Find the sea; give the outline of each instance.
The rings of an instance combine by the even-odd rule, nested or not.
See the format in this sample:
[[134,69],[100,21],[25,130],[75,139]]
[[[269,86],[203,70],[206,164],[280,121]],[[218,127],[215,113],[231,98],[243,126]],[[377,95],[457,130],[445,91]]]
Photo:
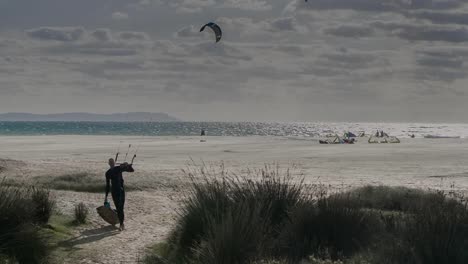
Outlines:
[[468,124],[434,124],[412,123],[343,123],[309,122],[282,123],[278,122],[11,122],[0,122],[0,136],[27,136],[50,135],[117,135],[140,136],[199,136],[202,129],[206,131],[207,136],[268,136],[291,137],[319,137],[329,134],[336,134],[341,135],[346,132],[373,134],[378,130],[382,130],[391,136],[406,138],[413,134],[417,137],[423,137],[427,135],[445,137],[468,137]]

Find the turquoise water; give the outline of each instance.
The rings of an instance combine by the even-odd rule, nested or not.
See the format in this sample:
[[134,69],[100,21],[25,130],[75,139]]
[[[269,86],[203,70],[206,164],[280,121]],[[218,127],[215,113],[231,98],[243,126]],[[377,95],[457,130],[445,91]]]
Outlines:
[[122,122],[0,122],[0,135],[136,135],[159,136],[190,136],[199,135],[202,128],[211,136],[313,136],[317,134],[318,126],[313,124],[302,125],[271,123],[251,123],[247,122],[239,123],[217,122],[155,122],[151,123],[139,122],[132,122],[128,123]]
[[96,135],[173,136],[193,136],[200,135],[201,128],[205,130],[208,136],[272,136],[295,137],[315,137],[329,133],[344,133],[345,131],[373,133],[377,130],[383,130],[389,134],[400,137],[406,137],[410,134],[415,134],[417,137],[427,135],[460,136],[465,138],[468,134],[468,124],[422,124],[400,123],[273,123],[251,122],[140,122],[121,122],[0,122],[0,135],[4,136],[29,135]]

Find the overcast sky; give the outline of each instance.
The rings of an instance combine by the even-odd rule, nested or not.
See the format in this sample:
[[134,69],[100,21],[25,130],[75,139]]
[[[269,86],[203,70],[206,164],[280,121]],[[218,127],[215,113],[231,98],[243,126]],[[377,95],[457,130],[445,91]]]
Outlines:
[[[468,19],[468,0],[308,0],[205,0],[0,0],[0,112],[33,112],[37,113],[86,112],[105,113],[135,111],[166,112],[183,120],[258,121],[413,121],[468,122]],[[202,25],[211,21],[218,23],[223,30],[223,39],[215,45],[212,31],[198,32]]]

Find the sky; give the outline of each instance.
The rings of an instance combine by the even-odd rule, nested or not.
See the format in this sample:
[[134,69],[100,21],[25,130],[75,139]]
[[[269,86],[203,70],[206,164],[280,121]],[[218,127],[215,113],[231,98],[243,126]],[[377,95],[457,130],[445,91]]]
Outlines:
[[[165,112],[183,120],[226,121],[324,121],[415,122],[468,122],[468,25],[468,0],[307,0],[149,0],[0,0],[0,112],[60,113],[65,112],[87,112],[104,113],[141,111]],[[198,30],[207,22],[216,22],[223,29],[223,39],[215,44],[213,32]]]

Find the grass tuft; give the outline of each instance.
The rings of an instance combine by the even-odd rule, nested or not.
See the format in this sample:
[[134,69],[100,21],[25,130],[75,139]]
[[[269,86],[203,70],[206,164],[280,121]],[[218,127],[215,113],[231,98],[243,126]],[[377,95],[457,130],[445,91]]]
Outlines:
[[49,220],[56,206],[56,201],[51,198],[50,191],[45,189],[35,188],[31,188],[31,198],[33,203],[34,209],[35,221],[40,224],[46,224]]
[[0,185],[0,254],[9,261],[15,263],[42,263],[49,253],[46,236],[42,235],[40,226],[44,225],[49,219],[54,207],[55,202],[51,198],[48,191],[34,188],[17,188]]
[[87,222],[89,211],[87,207],[84,203],[81,202],[75,206],[74,212],[75,214],[75,223],[78,224],[84,224]]
[[323,256],[325,249],[326,253],[326,258],[337,260],[342,258],[351,256],[355,253],[371,244],[375,235],[380,232],[381,224],[378,217],[374,212],[362,209],[349,198],[337,197],[329,197],[327,198],[321,198],[316,202],[309,202],[296,207],[291,213],[291,218],[289,222],[283,230],[279,244],[281,255],[291,261],[299,261],[310,255]]

